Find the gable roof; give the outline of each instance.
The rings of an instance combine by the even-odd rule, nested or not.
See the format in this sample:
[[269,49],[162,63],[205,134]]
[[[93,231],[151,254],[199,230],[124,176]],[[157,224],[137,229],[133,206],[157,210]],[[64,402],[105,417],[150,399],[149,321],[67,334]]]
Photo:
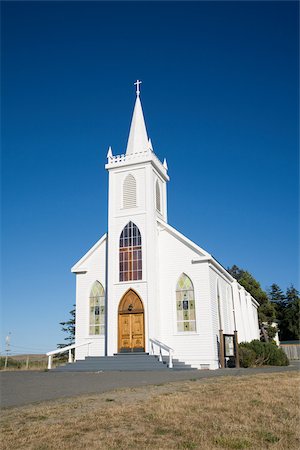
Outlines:
[[181,242],[197,253],[198,253],[200,257],[205,257],[202,259],[206,260],[210,260],[212,257],[211,255],[199,246],[192,241],[190,240],[181,233],[167,223],[160,219],[157,219],[158,224],[164,229]]
[[187,238],[170,225],[158,218],[157,221],[160,226],[185,245],[199,254],[199,258],[191,261],[194,263],[200,263],[206,261],[217,271],[228,279],[232,283],[236,283],[239,289],[243,289],[246,293],[250,295],[252,301],[258,308],[259,304],[245,288],[239,284],[237,280],[211,255],[192,241]]
[[107,233],[105,233],[94,245],[76,264],[71,268],[71,272],[75,273],[86,272],[87,270],[85,266],[84,268],[84,262],[100,247],[102,243],[106,241],[107,235]]

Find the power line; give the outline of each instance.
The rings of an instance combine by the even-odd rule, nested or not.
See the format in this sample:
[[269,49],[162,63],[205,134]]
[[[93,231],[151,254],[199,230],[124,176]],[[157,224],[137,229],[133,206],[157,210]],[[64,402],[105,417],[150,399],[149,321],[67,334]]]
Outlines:
[[26,347],[15,345],[10,344],[10,346],[19,349],[17,348],[28,350],[33,350],[44,351],[45,349],[38,348]]

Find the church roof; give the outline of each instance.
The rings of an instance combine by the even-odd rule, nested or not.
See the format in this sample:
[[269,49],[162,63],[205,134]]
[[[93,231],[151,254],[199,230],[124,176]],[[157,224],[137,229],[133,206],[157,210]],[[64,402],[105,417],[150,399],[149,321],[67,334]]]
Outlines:
[[207,252],[196,244],[181,233],[169,224],[161,219],[157,218],[157,222],[160,226],[161,228],[166,230],[167,231],[182,243],[199,254],[199,257],[206,261],[212,259],[212,256]]
[[84,264],[89,257],[105,242],[107,237],[107,233],[105,233],[94,245],[91,249],[89,249],[87,253],[71,268],[71,272],[76,273],[84,273],[88,270],[87,269],[84,265]]
[[137,91],[137,96],[133,113],[129,135],[126,152],[126,155],[129,155],[142,152],[149,148],[149,141],[146,128],[142,107],[139,95],[139,91]]

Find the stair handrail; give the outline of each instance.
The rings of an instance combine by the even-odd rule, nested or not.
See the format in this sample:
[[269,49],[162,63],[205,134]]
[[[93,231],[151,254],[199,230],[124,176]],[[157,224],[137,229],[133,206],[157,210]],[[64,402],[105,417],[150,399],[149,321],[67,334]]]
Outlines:
[[163,362],[162,353],[162,349],[168,352],[169,354],[169,361],[168,366],[171,370],[173,367],[173,356],[174,350],[170,347],[158,340],[157,339],[149,338],[149,340],[151,344],[151,352],[154,356],[154,345],[156,345],[159,349],[159,361],[162,362]]
[[70,363],[74,362],[71,350],[85,345],[88,345],[88,349],[87,356],[89,356],[89,346],[92,342],[90,341],[88,342],[87,342],[79,344],[74,344],[64,347],[51,351],[46,353],[46,356],[48,356],[48,367],[47,367],[49,370],[52,369],[52,361],[53,355],[54,355],[61,353],[65,353],[67,350],[69,353],[68,362]]

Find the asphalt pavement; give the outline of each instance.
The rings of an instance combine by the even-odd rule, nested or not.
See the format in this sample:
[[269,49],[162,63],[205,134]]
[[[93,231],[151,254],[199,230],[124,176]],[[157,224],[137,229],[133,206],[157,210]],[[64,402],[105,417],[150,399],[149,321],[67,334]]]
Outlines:
[[120,388],[135,387],[194,379],[203,379],[224,376],[244,376],[262,373],[274,373],[299,371],[300,367],[300,361],[293,361],[291,365],[286,367],[271,367],[243,369],[221,369],[212,371],[206,370],[173,371],[129,372],[108,372],[90,373],[72,372],[68,373],[32,371],[2,371],[0,374],[0,403],[2,408],[25,405],[39,402],[83,395],[107,392]]

